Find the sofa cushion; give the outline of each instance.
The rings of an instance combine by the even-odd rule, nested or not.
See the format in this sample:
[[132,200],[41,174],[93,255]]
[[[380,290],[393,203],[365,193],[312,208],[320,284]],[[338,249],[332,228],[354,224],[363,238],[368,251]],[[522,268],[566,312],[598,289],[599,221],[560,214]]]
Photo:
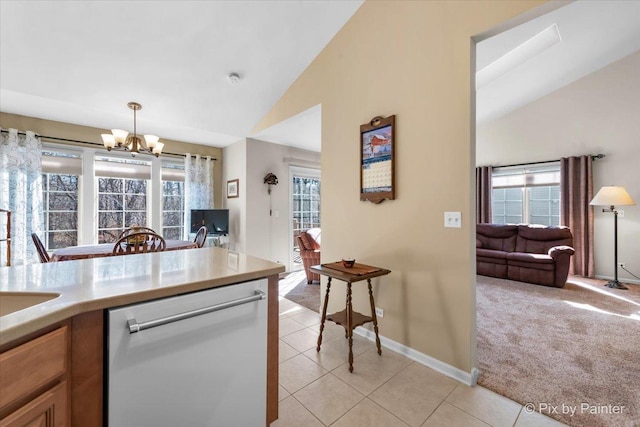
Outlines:
[[313,241],[313,249],[320,249],[321,247],[321,228],[311,228],[306,231],[306,232]]
[[518,226],[515,250],[517,252],[547,254],[552,247],[565,245],[568,246],[573,246],[573,240],[571,232],[569,228],[565,226],[557,226],[527,225],[522,224]]
[[507,253],[506,257],[509,263],[516,262],[520,262],[530,264],[554,264],[554,259],[547,254],[529,253],[515,252]]
[[485,249],[490,249],[511,252],[515,250],[517,231],[518,233],[518,225],[486,224],[476,224],[476,239],[481,242],[481,247]]
[[494,250],[481,248],[476,248],[476,257],[479,259],[487,259],[490,261],[496,260],[497,261],[503,261],[503,263],[506,263],[508,252],[498,250]]
[[299,237],[303,244],[304,249],[311,250],[316,250],[320,249],[320,244],[321,228],[313,228],[305,231],[302,231],[298,237]]

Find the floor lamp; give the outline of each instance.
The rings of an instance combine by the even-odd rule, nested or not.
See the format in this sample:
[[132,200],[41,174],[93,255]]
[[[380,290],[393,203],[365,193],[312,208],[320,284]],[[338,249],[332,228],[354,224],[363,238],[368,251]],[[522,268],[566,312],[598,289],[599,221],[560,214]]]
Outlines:
[[627,192],[624,187],[614,186],[603,186],[598,192],[589,205],[602,206],[609,206],[608,210],[603,208],[603,212],[612,212],[614,215],[614,260],[615,264],[614,271],[614,280],[609,281],[605,286],[618,289],[629,289],[618,281],[618,246],[617,239],[618,233],[617,229],[618,213],[614,206],[635,205],[635,203]]

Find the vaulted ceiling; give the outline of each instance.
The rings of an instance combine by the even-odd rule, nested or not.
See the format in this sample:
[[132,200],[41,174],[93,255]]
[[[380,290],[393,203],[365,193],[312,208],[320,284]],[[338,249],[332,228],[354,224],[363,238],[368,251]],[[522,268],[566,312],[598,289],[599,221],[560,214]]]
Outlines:
[[[363,3],[358,1],[87,1],[83,2],[45,1],[0,1],[0,111],[101,128],[132,128],[132,112],[125,107],[128,101],[140,102],[144,108],[138,113],[138,133],[153,133],[165,138],[215,146],[224,146],[250,136],[320,152],[320,105],[254,136],[250,131]],[[640,1],[582,1],[571,3],[543,16],[479,43],[477,47],[477,70],[483,69],[553,24],[557,26],[561,40],[530,57],[525,57],[479,89],[477,96],[477,118],[479,122],[497,118],[640,49]],[[228,78],[229,73],[239,74],[240,82],[233,85]]]
[[[249,135],[251,130],[362,4],[362,0],[348,1],[0,1],[0,111],[94,127],[132,129],[133,113],[126,107],[129,100],[143,105],[138,115],[138,133],[153,133],[165,138],[216,146],[225,146]],[[236,72],[241,80],[233,85],[227,77]]]

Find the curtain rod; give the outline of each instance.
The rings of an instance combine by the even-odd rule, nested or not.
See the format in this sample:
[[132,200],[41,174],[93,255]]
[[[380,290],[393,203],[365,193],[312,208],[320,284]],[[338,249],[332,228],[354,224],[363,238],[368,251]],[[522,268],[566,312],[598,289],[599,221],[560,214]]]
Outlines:
[[[41,138],[49,140],[58,141],[87,144],[103,147],[105,146],[103,144],[87,141],[55,137],[47,136],[42,135],[35,133],[35,135]],[[174,153],[168,152],[163,152],[159,155],[176,156],[181,157],[185,157],[185,154]],[[18,135],[26,135],[26,132],[18,131]],[[0,132],[5,133],[9,133],[9,130],[2,129]],[[217,161],[217,158],[213,157],[212,160]]]
[[[494,168],[515,167],[520,166],[524,166],[540,164],[549,163],[553,163],[561,161],[563,159],[555,159],[557,160],[552,160],[536,162],[521,163],[519,164],[501,165],[493,166]],[[600,153],[595,155],[590,155],[590,156],[593,162],[594,161],[606,157],[606,155],[604,154]]]

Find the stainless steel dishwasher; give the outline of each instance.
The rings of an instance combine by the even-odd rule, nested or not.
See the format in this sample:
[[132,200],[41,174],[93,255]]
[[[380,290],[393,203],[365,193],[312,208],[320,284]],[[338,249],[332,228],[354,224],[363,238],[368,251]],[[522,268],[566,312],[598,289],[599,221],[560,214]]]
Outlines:
[[263,279],[108,310],[107,332],[106,415],[109,427],[241,426],[246,427],[264,425],[266,420],[267,284],[267,279]]

